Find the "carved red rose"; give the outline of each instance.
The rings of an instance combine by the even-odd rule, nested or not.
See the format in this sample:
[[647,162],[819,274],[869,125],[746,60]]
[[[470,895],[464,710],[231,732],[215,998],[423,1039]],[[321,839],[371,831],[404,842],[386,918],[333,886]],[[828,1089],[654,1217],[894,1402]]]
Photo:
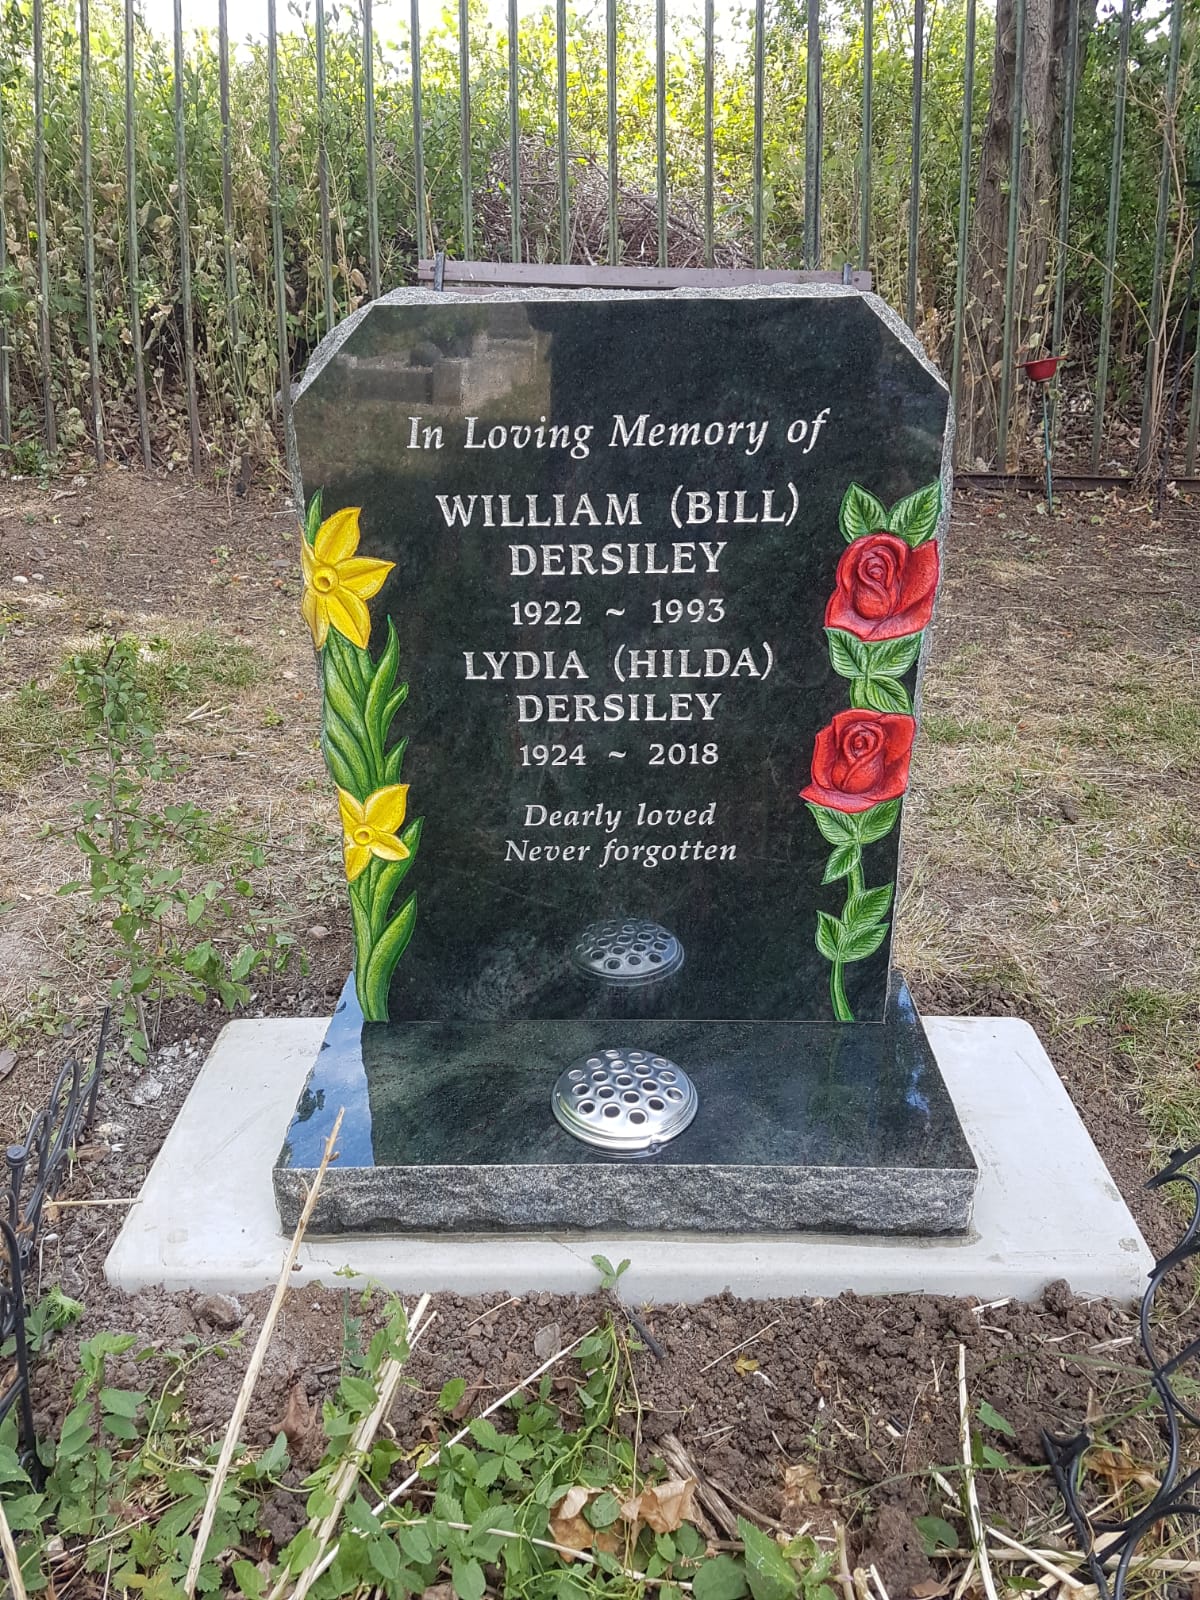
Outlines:
[[846,631],[865,641],[885,640],[921,632],[930,622],[939,572],[938,545],[932,540],[913,548],[897,536],[880,530],[856,539],[843,551],[836,573],[836,589],[826,608],[825,626]]
[[898,798],[907,788],[915,723],[912,717],[866,710],[849,710],[838,713],[816,736],[810,783],[800,792],[803,798],[817,805],[847,813],[861,813],[882,802]]

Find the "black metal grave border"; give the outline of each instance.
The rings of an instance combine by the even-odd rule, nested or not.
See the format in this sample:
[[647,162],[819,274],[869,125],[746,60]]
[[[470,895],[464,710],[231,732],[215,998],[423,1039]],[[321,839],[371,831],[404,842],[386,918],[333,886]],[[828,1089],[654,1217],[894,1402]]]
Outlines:
[[23,1464],[36,1466],[36,1446],[29,1381],[29,1354],[26,1333],[26,1288],[41,1240],[41,1226],[45,1206],[57,1194],[74,1146],[93,1121],[101,1081],[109,1026],[109,1012],[105,1010],[93,1064],[87,1071],[73,1055],[63,1066],[44,1106],[33,1117],[24,1141],[7,1146],[0,1198],[0,1350],[13,1346],[0,1360],[0,1423],[17,1407],[20,1454]]
[[[1145,1185],[1152,1190],[1180,1184],[1191,1193],[1192,1214],[1178,1245],[1155,1262],[1140,1306],[1139,1325],[1140,1339],[1150,1371],[1150,1382],[1161,1403],[1167,1454],[1158,1489],[1146,1505],[1125,1520],[1103,1520],[1089,1516],[1081,1495],[1083,1458],[1095,1440],[1087,1427],[1074,1436],[1063,1438],[1041,1431],[1043,1449],[1100,1600],[1123,1600],[1130,1567],[1146,1534],[1171,1517],[1200,1517],[1200,1501],[1192,1496],[1200,1482],[1200,1468],[1180,1477],[1182,1426],[1200,1427],[1200,1415],[1174,1391],[1173,1379],[1200,1354],[1200,1336],[1173,1355],[1163,1356],[1150,1329],[1156,1294],[1167,1275],[1181,1264],[1200,1258],[1200,1180],[1186,1168],[1200,1156],[1200,1143],[1185,1151],[1173,1151],[1167,1165]],[[1097,1540],[1106,1541],[1099,1550]]]

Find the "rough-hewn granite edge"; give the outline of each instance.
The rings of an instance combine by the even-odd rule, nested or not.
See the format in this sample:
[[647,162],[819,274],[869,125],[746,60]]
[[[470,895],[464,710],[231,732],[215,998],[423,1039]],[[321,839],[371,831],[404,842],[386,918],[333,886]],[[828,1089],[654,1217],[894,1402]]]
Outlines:
[[[314,1234],[385,1232],[517,1232],[575,1229],[727,1233],[808,1231],[916,1235],[964,1234],[969,1230],[977,1173],[972,1169],[662,1166],[615,1162],[590,1166],[453,1166],[328,1170],[309,1229]],[[284,1227],[293,1229],[315,1173],[308,1169],[275,1169],[275,1195]]]

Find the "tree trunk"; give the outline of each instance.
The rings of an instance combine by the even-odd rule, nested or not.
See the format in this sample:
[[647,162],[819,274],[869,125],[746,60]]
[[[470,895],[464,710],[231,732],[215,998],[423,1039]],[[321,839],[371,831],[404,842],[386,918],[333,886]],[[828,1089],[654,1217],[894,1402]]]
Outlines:
[[[1004,471],[1009,463],[997,461],[997,429],[1003,358],[1013,100],[1016,57],[1015,0],[997,0],[996,40],[989,111],[982,139],[980,173],[968,258],[963,371],[959,425],[962,459],[967,466],[979,461]],[[1040,350],[1049,330],[1054,295],[1047,273],[1057,229],[1061,123],[1071,0],[1027,0],[1023,80],[1023,133],[1013,295],[1012,364]],[[1013,372],[1010,389],[1018,404],[1009,411],[1008,453],[1012,461],[1023,434],[1028,398]],[[1079,42],[1076,83],[1082,70],[1086,38],[1095,19],[1097,0],[1079,0]]]

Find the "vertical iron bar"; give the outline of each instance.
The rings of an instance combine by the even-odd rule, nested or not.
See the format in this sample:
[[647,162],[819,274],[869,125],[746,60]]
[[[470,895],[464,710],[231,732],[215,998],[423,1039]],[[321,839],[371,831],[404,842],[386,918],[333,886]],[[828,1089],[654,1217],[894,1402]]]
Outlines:
[[1098,472],[1105,409],[1114,290],[1114,274],[1119,216],[1129,51],[1132,16],[1132,0],[1123,0],[1121,15],[1108,216],[1106,238],[1100,338],[1093,410],[1093,428],[1090,457],[1090,466],[1093,473]]
[[704,15],[704,253],[705,265],[711,267],[714,261],[715,121],[714,111],[715,89],[715,15],[714,0],[705,0]]
[[242,367],[240,349],[240,322],[233,240],[234,236],[228,18],[226,0],[218,0],[218,19],[219,112],[221,125],[222,203],[223,252],[226,302],[226,319],[229,332],[234,379],[238,394],[242,392]]
[[423,132],[421,38],[418,0],[410,0],[410,45],[415,197],[415,223],[418,259],[423,257],[427,246],[427,224]]
[[279,128],[278,58],[276,0],[267,0],[268,82],[268,128],[270,175],[269,202],[271,220],[276,332],[281,414],[286,450],[291,453],[291,387],[287,324],[286,289],[281,206],[281,165]]
[[[511,218],[511,256],[514,263],[522,261],[520,182],[520,96],[518,0],[508,0],[509,58],[509,127]],[[414,8],[418,0],[413,0]]]
[[462,205],[462,253],[465,260],[473,260],[473,208],[472,149],[469,14],[469,0],[459,0],[459,79],[460,157]]
[[32,9],[34,93],[34,136],[35,204],[39,290],[38,325],[45,435],[47,451],[53,456],[57,447],[57,432],[51,373],[52,359],[49,308],[49,275],[48,262],[44,82],[44,32],[42,0],[33,0]]
[[[326,331],[332,330],[336,320],[336,311],[333,283],[327,116],[326,29],[325,0],[316,0],[315,21],[319,210],[324,321]],[[223,11],[228,0],[219,0]]]
[[872,201],[873,75],[873,0],[864,0],[863,38],[862,143],[861,149],[859,266],[864,272],[869,267]]
[[1070,215],[1070,198],[1073,157],[1074,122],[1077,84],[1079,13],[1079,0],[1070,0],[1067,54],[1065,65],[1063,123],[1060,159],[1060,183],[1058,233],[1057,239],[1058,253],[1052,335],[1051,354],[1061,355],[1064,317],[1067,250]]
[[[9,445],[12,441],[10,357],[9,343],[10,331],[5,320],[0,314],[0,445]],[[5,278],[8,264],[7,247],[5,193],[6,169],[6,155],[4,138],[3,103],[0,97],[0,281]]]
[[655,0],[655,88],[656,110],[656,174],[658,253],[658,266],[665,267],[668,263],[666,138],[666,0]]
[[1016,256],[1021,180],[1023,133],[1023,82],[1025,46],[1026,0],[1015,0],[1015,52],[1011,115],[1012,120],[1010,154],[1009,194],[1004,313],[999,408],[997,423],[997,470],[1006,471],[1008,420],[1011,391],[1015,308]]
[[821,246],[820,236],[822,135],[820,0],[807,0],[806,32],[805,179],[804,208],[804,265],[810,270],[820,270]]
[[753,152],[752,157],[754,266],[759,270],[763,267],[764,202],[764,127],[765,61],[765,0],[755,0],[754,17],[753,94]]
[[194,472],[200,468],[200,438],[197,400],[192,302],[190,239],[187,181],[187,159],[184,117],[184,73],[183,30],[181,0],[173,0],[174,53],[174,128],[179,214],[180,264],[180,298],[183,327],[183,353],[189,425],[191,464]]
[[617,23],[616,0],[606,0],[606,126],[607,136],[609,265],[618,265],[620,252],[618,206],[618,165],[619,159],[617,117]]
[[[1190,403],[1185,460],[1185,474],[1190,476],[1194,472],[1196,461],[1198,437],[1200,433],[1200,320],[1199,318],[1193,358],[1192,390]],[[1195,220],[1195,226],[1200,228],[1200,217]]]
[[80,52],[80,110],[82,221],[84,240],[85,311],[87,327],[92,439],[98,466],[103,466],[105,459],[104,428],[102,409],[96,298],[91,132],[91,80],[90,17],[88,0],[79,0]]
[[[368,208],[369,285],[371,299],[377,298],[380,293],[380,244],[377,184],[375,102],[374,97],[374,46],[372,0],[363,0],[363,62],[367,192]],[[269,0],[269,5],[273,7],[274,0]]]
[[911,157],[907,258],[906,319],[910,327],[916,327],[918,287],[920,206],[921,153],[923,99],[925,8],[924,0],[915,0],[913,30],[913,59]]
[[567,27],[566,0],[556,0],[555,15],[557,131],[558,153],[559,253],[560,263],[569,263],[571,255],[571,244],[567,93]]
[[[1059,172],[1059,205],[1055,294],[1050,353],[1061,356],[1064,325],[1066,274],[1069,232],[1074,130],[1078,67],[1079,0],[1070,0],[1068,19],[1068,36],[1063,98],[1063,122]],[[1057,423],[1058,402],[1062,376],[1057,372],[1051,382],[1051,436],[1053,441]]]
[[[1136,469],[1143,472],[1149,463],[1153,430],[1154,390],[1160,356],[1166,345],[1165,330],[1160,328],[1164,310],[1163,268],[1170,201],[1170,183],[1176,148],[1176,124],[1182,24],[1182,0],[1173,0],[1170,16],[1170,38],[1162,153],[1157,205],[1151,300],[1141,423]],[[1164,444],[1169,453],[1171,443],[1168,439]]]
[[[965,319],[965,298],[969,235],[976,22],[976,0],[967,0],[959,198],[958,205],[958,234],[954,310],[954,326],[951,383],[952,412],[957,416],[961,384]],[[1077,6],[1078,0],[1071,0]]]
[[140,291],[139,224],[136,181],[134,47],[134,0],[124,0],[124,92],[125,173],[127,197],[128,267],[130,319],[135,385],[143,463],[148,469],[152,464],[144,365]]

